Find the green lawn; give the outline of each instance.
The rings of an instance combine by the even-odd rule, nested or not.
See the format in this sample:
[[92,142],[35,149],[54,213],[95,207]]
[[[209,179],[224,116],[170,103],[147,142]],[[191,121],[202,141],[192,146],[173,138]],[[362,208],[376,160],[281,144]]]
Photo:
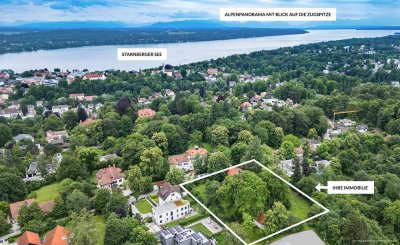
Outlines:
[[158,205],[159,199],[158,195],[156,194],[154,194],[149,197]]
[[208,217],[208,214],[197,214],[197,215],[181,219],[176,220],[172,222],[168,223],[162,226],[165,228],[170,228],[179,225],[186,226],[192,223],[194,223],[198,221],[207,217]]
[[97,230],[97,234],[98,240],[97,245],[102,245],[104,244],[104,240],[105,232],[106,221],[104,217],[100,215],[95,215],[97,216],[94,216],[95,221]]
[[54,200],[54,199],[59,193],[59,183],[55,183],[45,186],[44,186],[37,190],[35,192],[37,196],[36,198],[35,198],[38,203],[41,203]]
[[289,210],[290,211],[296,215],[298,217],[303,220],[307,218],[308,218],[308,214],[310,207],[311,203],[305,198],[300,194],[292,190],[291,193],[291,206]]
[[199,223],[195,225],[190,227],[192,229],[197,232],[200,232],[209,237],[212,237],[213,235],[213,233],[209,231],[210,230],[201,223]]
[[202,143],[202,147],[206,149],[209,153],[212,152],[212,148],[213,149],[211,145],[207,143]]
[[149,202],[145,199],[143,199],[139,201],[134,204],[137,209],[138,209],[141,214],[146,214],[151,212],[152,211],[152,207]]

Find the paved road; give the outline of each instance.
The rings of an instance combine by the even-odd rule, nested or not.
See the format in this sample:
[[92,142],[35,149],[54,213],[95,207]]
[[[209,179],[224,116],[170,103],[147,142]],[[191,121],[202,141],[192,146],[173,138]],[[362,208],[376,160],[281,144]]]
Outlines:
[[325,245],[324,243],[319,237],[313,230],[308,230],[306,231],[300,232],[295,234],[289,235],[279,240],[272,243],[270,244],[273,245],[296,245],[300,244],[315,245]]

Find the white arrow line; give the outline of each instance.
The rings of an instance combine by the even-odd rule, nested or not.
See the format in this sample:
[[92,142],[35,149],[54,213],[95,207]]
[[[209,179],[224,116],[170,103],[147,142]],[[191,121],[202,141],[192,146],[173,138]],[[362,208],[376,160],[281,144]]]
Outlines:
[[328,186],[321,186],[321,185],[319,182],[318,184],[315,188],[319,191],[321,191],[321,189],[328,189]]

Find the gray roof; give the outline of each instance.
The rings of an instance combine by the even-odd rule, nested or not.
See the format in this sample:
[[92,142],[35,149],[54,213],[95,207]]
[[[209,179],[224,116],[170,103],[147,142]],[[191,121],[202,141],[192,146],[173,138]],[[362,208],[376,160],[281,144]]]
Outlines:
[[164,183],[160,188],[159,193],[158,191],[158,196],[164,200],[166,200],[166,199],[171,193],[176,192],[180,192],[180,187],[177,185],[172,185],[169,183]]
[[32,140],[34,139],[31,135],[27,134],[19,134],[16,136],[12,138],[16,141],[19,141],[25,139],[32,139]]
[[27,174],[34,174],[38,172],[38,163],[36,162],[31,162],[27,171]]
[[[165,230],[162,230],[156,233],[158,237],[163,237],[166,239],[173,237],[175,237],[175,240],[176,244],[183,244],[186,240],[191,240],[195,242],[195,244],[199,244],[198,242],[204,241],[208,241],[208,240],[202,233],[193,231],[192,229],[188,228],[183,228],[183,227],[179,225]],[[204,243],[199,243],[202,244]]]
[[316,245],[324,245],[324,243],[313,230],[307,230],[309,231],[305,231],[290,235],[283,237],[285,238],[279,239],[279,240],[272,243],[272,245],[295,245],[299,244]]

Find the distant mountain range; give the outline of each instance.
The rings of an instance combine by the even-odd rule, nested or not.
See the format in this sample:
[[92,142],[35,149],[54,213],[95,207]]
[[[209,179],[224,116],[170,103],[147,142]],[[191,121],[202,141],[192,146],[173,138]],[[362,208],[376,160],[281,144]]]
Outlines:
[[[0,28],[5,29],[72,29],[109,29],[132,28],[161,29],[206,29],[229,28],[289,28],[312,29],[400,29],[400,19],[394,18],[387,20],[377,19],[349,20],[339,19],[334,22],[224,22],[212,19],[208,20],[189,20],[151,23],[145,24],[135,24],[116,21],[68,21],[46,22],[18,23],[6,26],[0,24]],[[387,25],[388,22],[394,24],[390,25]]]

